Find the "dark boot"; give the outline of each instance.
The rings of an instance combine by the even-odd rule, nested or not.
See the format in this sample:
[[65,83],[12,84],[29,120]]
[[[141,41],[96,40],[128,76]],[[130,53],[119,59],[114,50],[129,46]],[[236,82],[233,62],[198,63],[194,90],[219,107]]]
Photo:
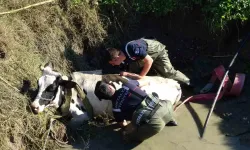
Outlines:
[[166,126],[178,126],[178,124],[176,120],[174,119],[173,119],[167,123]]

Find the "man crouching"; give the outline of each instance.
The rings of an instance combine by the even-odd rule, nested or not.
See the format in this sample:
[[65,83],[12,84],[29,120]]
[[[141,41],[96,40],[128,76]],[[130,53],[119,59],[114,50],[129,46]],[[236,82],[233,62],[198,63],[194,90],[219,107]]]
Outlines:
[[[159,100],[157,93],[147,94],[140,89],[140,80],[136,81],[137,80],[131,80],[125,84],[119,83],[119,84],[114,82],[109,84],[101,81],[98,81],[95,88],[95,95],[101,100],[103,99],[112,101],[113,112],[115,120],[122,125],[126,127],[123,132],[124,139],[128,141],[142,141],[147,139],[158,133],[163,129],[166,124],[170,123],[174,125],[177,125],[173,117],[173,107],[170,101],[166,100]],[[127,125],[123,120],[132,121]]]

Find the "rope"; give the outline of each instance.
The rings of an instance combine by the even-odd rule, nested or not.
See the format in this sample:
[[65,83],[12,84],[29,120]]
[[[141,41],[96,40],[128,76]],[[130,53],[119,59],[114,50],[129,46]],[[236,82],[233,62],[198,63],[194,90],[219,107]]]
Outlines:
[[20,90],[19,90],[15,87],[10,84],[10,83],[0,76],[0,80],[1,80],[10,87],[14,89],[16,92],[20,92]]
[[38,6],[45,4],[54,2],[55,1],[57,0],[48,0],[46,1],[45,1],[33,4],[27,6],[17,9],[9,11],[3,12],[0,13],[0,15],[10,14],[14,13],[27,9]]

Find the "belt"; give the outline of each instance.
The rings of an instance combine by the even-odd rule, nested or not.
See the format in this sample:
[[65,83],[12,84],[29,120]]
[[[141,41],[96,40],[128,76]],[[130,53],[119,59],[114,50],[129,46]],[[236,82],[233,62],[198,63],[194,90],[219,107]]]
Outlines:
[[147,122],[145,123],[148,123],[152,117],[160,107],[161,106],[159,102],[158,105],[157,103],[153,110],[151,110],[150,114],[148,116],[145,121]]
[[[137,110],[144,108],[142,109],[149,111],[150,111],[147,117],[146,117],[144,121],[147,123],[149,122],[152,117],[161,106],[160,100],[158,100],[158,104],[157,102],[154,106],[151,105],[150,107],[150,102],[146,102],[150,99],[152,101],[153,101],[152,98],[152,96],[147,96],[136,109]],[[157,96],[156,98],[158,99]]]

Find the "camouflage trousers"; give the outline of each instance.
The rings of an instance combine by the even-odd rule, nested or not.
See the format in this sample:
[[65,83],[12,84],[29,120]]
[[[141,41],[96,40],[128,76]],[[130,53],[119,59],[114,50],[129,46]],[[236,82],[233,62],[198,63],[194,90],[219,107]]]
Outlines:
[[161,106],[151,118],[148,123],[143,124],[139,126],[135,126],[134,123],[131,123],[126,127],[125,132],[127,131],[127,133],[126,135],[129,140],[136,141],[142,141],[147,139],[155,135],[161,131],[165,126],[167,123],[174,120],[173,113],[173,107],[171,102],[165,100],[161,100],[160,103]]

